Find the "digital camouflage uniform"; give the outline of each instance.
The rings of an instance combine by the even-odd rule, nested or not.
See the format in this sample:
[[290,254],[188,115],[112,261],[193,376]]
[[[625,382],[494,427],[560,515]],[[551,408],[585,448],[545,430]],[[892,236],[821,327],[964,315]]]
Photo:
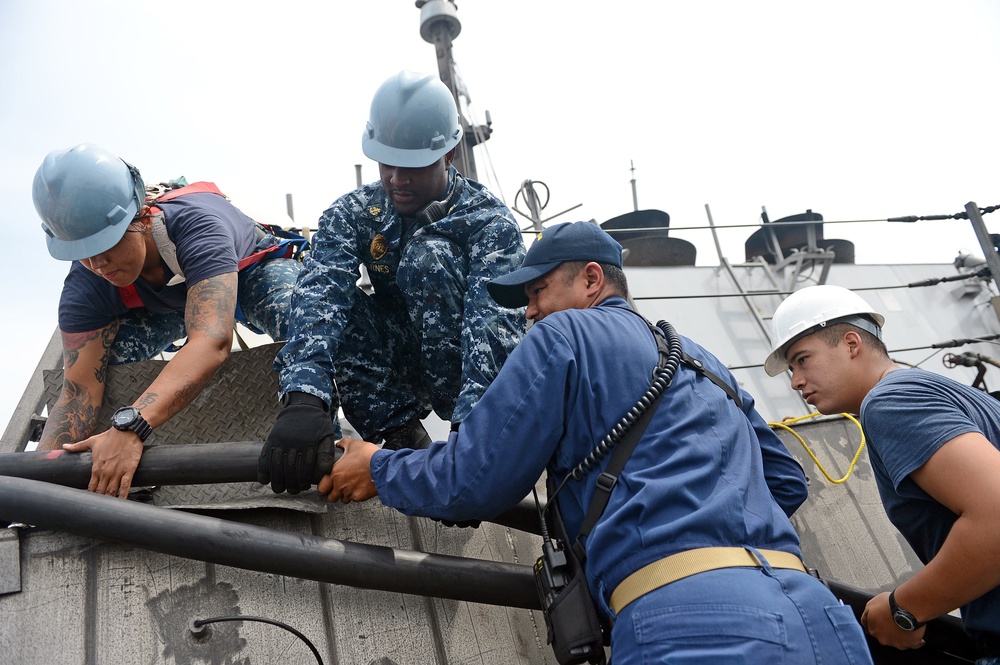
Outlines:
[[[448,193],[453,202],[444,218],[427,224],[403,219],[392,206],[380,182],[369,184],[338,199],[325,211],[292,298],[292,317],[287,343],[275,360],[282,391],[311,393],[331,405],[332,414],[342,402],[346,417],[364,438],[370,438],[434,411],[442,418],[458,424],[467,416],[525,331],[524,311],[502,308],[487,294],[487,281],[519,267],[524,257],[523,239],[509,209],[480,184],[466,179],[450,168]],[[365,265],[374,291],[370,296],[357,286],[360,265]]]

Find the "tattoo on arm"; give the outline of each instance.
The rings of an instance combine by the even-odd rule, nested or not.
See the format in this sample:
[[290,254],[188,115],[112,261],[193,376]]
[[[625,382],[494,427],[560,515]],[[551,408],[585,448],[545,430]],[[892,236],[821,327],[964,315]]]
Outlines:
[[211,338],[221,340],[228,339],[234,324],[238,284],[237,273],[228,273],[201,281],[188,292],[185,317],[185,324],[189,332],[200,332]]
[[136,408],[140,410],[147,408],[153,404],[157,401],[158,393],[150,392],[146,392],[142,397],[135,405]]
[[194,399],[201,391],[207,382],[198,382],[188,381],[182,388],[175,393],[175,396],[168,407],[168,412],[170,419],[178,413]]
[[100,330],[102,351],[99,366],[95,373],[95,377],[99,383],[105,384],[107,380],[107,372],[110,360],[111,348],[116,337],[119,325],[117,320],[112,324]]
[[72,381],[64,381],[63,394],[47,419],[42,438],[42,444],[47,444],[52,448],[57,448],[64,443],[74,443],[88,437],[95,430],[99,408],[90,404],[89,393],[85,387]]
[[64,364],[66,368],[72,367],[79,359],[80,350],[88,343],[99,338],[103,329],[76,333],[62,333],[64,357]]
[[103,328],[96,330],[77,333],[62,333],[64,360],[64,369],[68,371],[79,361],[81,351],[92,342],[100,340],[101,349],[99,366],[95,371],[95,377],[99,383],[105,383],[106,379],[107,366],[110,359],[110,351],[119,329],[119,323],[117,319]]
[[43,449],[57,448],[64,443],[75,443],[91,435],[96,427],[107,376],[107,368],[110,357],[110,350],[119,329],[119,322],[116,320],[97,330],[74,333],[62,332],[64,367],[63,388],[56,404],[50,411],[39,447]]

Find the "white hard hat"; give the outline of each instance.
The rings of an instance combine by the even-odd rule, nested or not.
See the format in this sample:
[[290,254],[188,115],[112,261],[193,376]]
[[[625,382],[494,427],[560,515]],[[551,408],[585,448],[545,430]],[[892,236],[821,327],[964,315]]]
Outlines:
[[884,316],[874,311],[865,300],[848,289],[832,285],[818,285],[804,288],[792,294],[779,305],[771,320],[771,330],[772,350],[764,363],[764,368],[768,375],[776,376],[786,369],[785,350],[795,341],[833,323],[849,323],[863,329],[881,339],[881,328],[884,324]]

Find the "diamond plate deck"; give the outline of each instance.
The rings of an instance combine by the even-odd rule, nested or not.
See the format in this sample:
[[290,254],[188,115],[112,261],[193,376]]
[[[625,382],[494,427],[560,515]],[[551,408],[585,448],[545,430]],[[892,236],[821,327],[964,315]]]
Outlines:
[[[272,425],[278,410],[278,379],[271,365],[281,343],[273,343],[247,350],[232,352],[206,387],[186,408],[155,430],[156,444],[193,443],[264,440]],[[159,374],[169,361],[152,360],[109,367],[105,398],[97,420],[105,424],[118,407],[133,403]],[[63,370],[44,371],[46,405],[51,409],[58,398],[63,380]]]
[[[154,431],[155,445],[265,440],[278,411],[278,378],[272,367],[274,358],[282,343],[273,343],[241,351],[234,350],[202,392],[183,410]],[[165,507],[220,510],[277,507],[312,513],[325,513],[328,503],[313,490],[296,496],[275,494],[267,487],[252,482],[208,485],[179,485],[152,488],[152,504]],[[166,366],[168,361],[153,360],[109,367],[105,397],[97,422],[106,424],[117,407],[133,403]],[[43,371],[46,404],[50,410],[58,398],[63,380],[63,370]]]

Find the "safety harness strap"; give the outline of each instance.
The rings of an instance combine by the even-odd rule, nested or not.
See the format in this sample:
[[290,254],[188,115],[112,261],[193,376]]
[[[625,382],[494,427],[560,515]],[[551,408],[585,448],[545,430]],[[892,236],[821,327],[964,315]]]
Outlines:
[[[291,258],[305,249],[308,241],[303,237],[272,225],[267,225],[255,222],[258,242],[270,234],[282,239],[276,244],[238,260],[237,271],[243,271],[266,259]],[[162,210],[155,205],[149,205],[152,216],[152,236],[162,259],[174,274],[166,286],[171,286],[185,282],[185,277],[178,262],[176,245],[169,237]],[[227,198],[213,182],[196,182],[167,192],[147,201],[150,203],[161,202],[196,193],[210,193]],[[134,284],[119,288],[119,294],[126,307],[133,309],[144,307],[142,300]],[[246,324],[245,318],[237,305],[237,319]]]
[[126,307],[130,309],[142,308],[144,305],[134,283],[123,287],[118,287],[119,294]]
[[217,187],[214,183],[210,182],[200,181],[185,186],[170,190],[154,199],[156,201],[166,201],[186,195],[197,193],[212,193],[227,198]]

